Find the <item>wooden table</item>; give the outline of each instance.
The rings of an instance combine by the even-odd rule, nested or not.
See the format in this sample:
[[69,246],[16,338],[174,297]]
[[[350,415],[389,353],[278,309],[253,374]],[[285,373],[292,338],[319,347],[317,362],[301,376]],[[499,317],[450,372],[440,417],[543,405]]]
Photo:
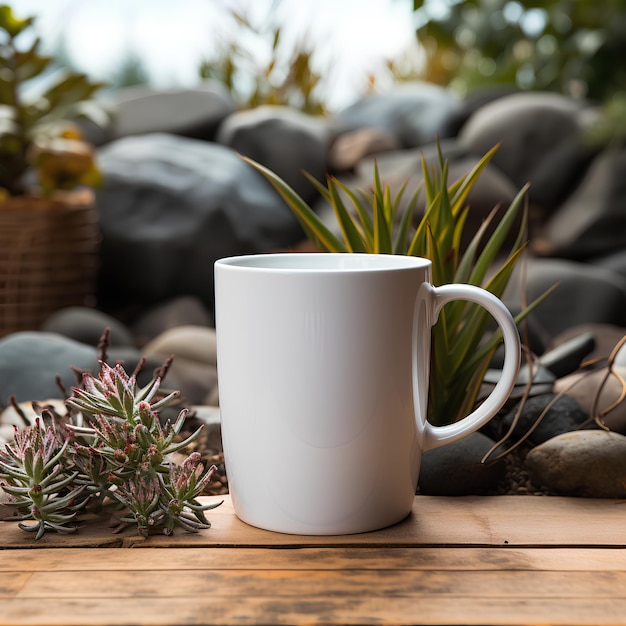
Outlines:
[[228,498],[220,508],[209,512],[213,528],[195,535],[179,532],[173,537],[150,537],[147,541],[131,534],[114,535],[100,524],[86,525],[74,536],[47,534],[39,543],[9,522],[0,525],[0,620],[4,624],[324,624],[592,624],[626,624],[626,504],[618,501],[528,496],[448,498],[417,496],[411,516],[399,524],[379,532],[341,537],[310,537],[275,534],[247,526],[236,518]]

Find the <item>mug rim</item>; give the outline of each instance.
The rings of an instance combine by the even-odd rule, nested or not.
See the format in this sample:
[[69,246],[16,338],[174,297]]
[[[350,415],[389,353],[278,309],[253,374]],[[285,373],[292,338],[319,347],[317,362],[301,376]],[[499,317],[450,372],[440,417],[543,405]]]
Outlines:
[[286,272],[322,273],[355,272],[384,272],[404,270],[425,269],[430,267],[432,263],[428,258],[404,255],[365,253],[300,252],[292,253],[270,253],[238,255],[221,258],[215,261],[215,268],[219,267],[250,271],[257,271],[281,273]]

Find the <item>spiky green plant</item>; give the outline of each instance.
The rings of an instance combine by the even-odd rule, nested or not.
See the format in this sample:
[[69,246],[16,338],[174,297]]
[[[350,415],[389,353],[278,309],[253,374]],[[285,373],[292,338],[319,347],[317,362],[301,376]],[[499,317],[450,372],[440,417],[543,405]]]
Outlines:
[[[460,246],[470,207],[466,204],[468,195],[495,152],[496,146],[482,157],[472,170],[452,184],[448,184],[448,163],[439,148],[437,164],[431,169],[422,156],[423,189],[425,196],[425,212],[415,227],[416,211],[420,187],[401,210],[406,183],[393,198],[388,186],[382,183],[376,165],[374,169],[373,189],[369,191],[354,191],[333,176],[328,176],[326,186],[306,175],[334,210],[341,235],[337,236],[290,186],[273,172],[248,158],[243,158],[265,176],[292,210],[308,236],[317,246],[330,252],[400,254],[427,257],[433,262],[433,284],[465,283],[483,287],[500,298],[525,247],[524,240],[527,208],[525,198],[527,187],[522,188],[501,217],[487,241],[486,231],[497,222],[498,208],[492,210],[463,252]],[[458,421],[475,406],[485,372],[501,338],[500,333],[488,334],[489,314],[477,305],[457,301],[445,305],[433,330],[432,367],[427,418],[435,425]],[[498,269],[494,266],[518,220],[520,225],[514,242],[506,254],[506,259]],[[535,302],[518,316],[518,322],[539,302]]]
[[119,363],[113,368],[102,361],[98,378],[87,372],[82,375],[82,387],[75,387],[66,402],[70,410],[68,415],[61,417],[43,409],[44,420],[38,419],[34,425],[15,434],[15,442],[0,450],[0,482],[10,498],[9,504],[17,509],[24,520],[35,520],[34,526],[20,525],[25,530],[36,531],[39,539],[46,530],[74,532],[77,515],[83,509],[98,513],[117,512],[121,529],[130,524],[136,524],[139,533],[145,536],[157,530],[170,535],[176,526],[192,532],[211,526],[203,513],[219,504],[202,505],[197,499],[211,480],[215,467],[205,470],[198,453],[192,453],[180,466],[171,461],[171,455],[189,445],[200,434],[201,428],[184,440],[179,439],[187,411],[183,408],[174,424],[161,424],[158,411],[178,398],[178,392],[160,394],[161,377],[156,375],[146,387],[138,387],[135,375],[128,375]]

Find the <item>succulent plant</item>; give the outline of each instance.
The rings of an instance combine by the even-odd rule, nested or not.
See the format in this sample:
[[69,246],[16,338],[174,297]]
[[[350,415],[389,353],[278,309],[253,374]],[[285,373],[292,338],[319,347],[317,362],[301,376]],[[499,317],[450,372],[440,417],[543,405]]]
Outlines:
[[[47,195],[56,190],[67,190],[79,185],[97,186],[101,179],[90,144],[82,140],[78,127],[68,120],[80,114],[102,118],[102,111],[92,103],[88,106],[91,97],[103,84],[90,82],[84,74],[72,72],[58,72],[46,78],[46,73],[52,66],[54,59],[39,52],[40,40],[29,36],[35,18],[18,19],[9,5],[0,5],[0,107],[0,190],[5,196],[21,195],[30,190],[26,175],[33,171],[37,190]],[[36,89],[40,83],[48,84],[44,90]]]
[[182,441],[179,436],[187,414],[187,409],[181,410],[174,424],[161,424],[158,411],[178,398],[178,392],[163,394],[160,390],[161,380],[168,364],[144,387],[138,387],[135,373],[128,375],[120,363],[112,367],[102,360],[97,378],[88,372],[82,373],[82,385],[74,388],[66,403],[69,410],[66,416],[59,416],[45,409],[35,424],[15,434],[15,440],[0,451],[0,482],[10,499],[10,505],[18,509],[24,520],[32,519],[37,523],[33,526],[19,525],[25,530],[36,531],[39,539],[48,530],[72,533],[76,528],[77,516],[82,509],[101,514],[113,513],[119,520],[118,531],[130,524],[136,524],[139,534],[146,536],[156,530],[170,535],[176,527],[192,532],[211,526],[203,513],[221,504],[202,504],[197,500],[211,480],[215,467],[205,470],[198,452],[193,452],[178,466],[170,455],[186,447],[199,435],[201,428]]
[[86,486],[72,484],[80,472],[74,471],[66,456],[69,440],[61,441],[51,428],[45,428],[39,417],[32,426],[22,431],[16,430],[14,444],[6,444],[4,451],[0,450],[0,476],[3,480],[3,488],[10,497],[8,504],[17,508],[22,514],[22,520],[35,520],[35,525],[19,524],[24,531],[36,532],[36,539],[41,538],[47,529],[62,532],[73,532],[76,528],[69,523],[73,523],[79,511],[86,503],[86,499],[82,496]]
[[[389,187],[383,184],[375,164],[372,191],[354,191],[333,176],[328,176],[326,186],[305,174],[334,210],[341,235],[336,235],[288,184],[267,168],[245,157],[246,161],[263,174],[279,193],[298,219],[309,238],[320,248],[328,251],[414,255],[429,258],[433,265],[433,282],[437,285],[457,282],[481,286],[500,298],[525,247],[526,206],[525,201],[526,187],[522,188],[500,219],[488,240],[484,241],[487,230],[495,225],[498,209],[494,209],[462,252],[461,243],[469,208],[466,203],[468,194],[496,151],[497,146],[483,156],[472,170],[452,184],[448,184],[448,164],[438,145],[438,160],[432,171],[422,156],[423,189],[425,194],[425,211],[418,221],[416,210],[420,188],[400,210],[406,183],[393,198]],[[469,413],[476,403],[484,374],[501,339],[500,333],[488,334],[489,314],[479,306],[457,300],[444,307],[433,330],[432,367],[428,407],[428,420],[437,425],[457,421]],[[505,255],[505,260],[499,268],[493,268],[521,214],[521,219],[514,243]],[[516,317],[519,322],[547,293],[543,295]]]

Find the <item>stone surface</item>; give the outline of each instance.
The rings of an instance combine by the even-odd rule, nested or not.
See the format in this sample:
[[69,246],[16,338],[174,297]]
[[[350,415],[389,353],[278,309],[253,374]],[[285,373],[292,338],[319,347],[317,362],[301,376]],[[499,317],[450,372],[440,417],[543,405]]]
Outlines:
[[235,110],[235,105],[223,84],[217,81],[207,81],[192,89],[181,88],[177,89],[155,89],[145,86],[136,86],[118,90],[110,103],[113,113],[113,137],[118,138],[130,135],[164,132],[202,139],[213,139],[222,120]]
[[142,346],[149,341],[167,330],[180,326],[201,326],[212,327],[214,324],[212,311],[209,311],[199,298],[191,296],[182,296],[158,304],[150,308],[133,321],[131,328],[137,345]]
[[[518,420],[512,434],[515,441],[526,435],[538,423],[527,439],[534,444],[540,444],[555,436],[574,430],[587,420],[589,414],[583,409],[575,398],[566,395],[555,400],[557,394],[547,393],[541,395],[528,397],[525,401]],[[517,405],[502,418],[503,432],[508,432],[514,421],[519,407]],[[554,402],[542,419],[538,422],[541,415],[553,401]]]
[[589,334],[593,336],[594,342],[594,349],[586,356],[586,360],[603,359],[607,359],[620,340],[626,335],[626,327],[607,324],[582,324],[570,328],[555,336],[553,339],[551,347],[558,348],[560,345],[576,339],[581,336]]
[[493,440],[479,432],[475,432],[460,440],[427,452],[423,455],[419,478],[419,492],[428,495],[455,496],[484,494],[495,489],[498,482],[503,476],[505,471],[504,461],[500,460],[494,463],[482,464],[481,461],[494,444]]
[[330,170],[336,172],[344,172],[352,170],[366,157],[372,155],[378,155],[400,149],[398,139],[383,129],[367,127],[354,130],[339,136],[330,147],[328,157],[328,165]]
[[[626,293],[619,282],[610,271],[587,264],[564,259],[550,258],[532,258],[528,261],[525,273],[527,302],[532,302],[556,284],[556,290],[547,297],[530,315],[534,322],[550,336],[555,337],[570,328],[584,324],[609,324],[619,326],[626,326]],[[518,307],[521,291],[519,273],[516,273],[505,291],[504,300],[512,308]]]
[[[612,374],[607,375],[607,368],[602,368],[597,370],[585,373],[581,372],[563,378],[556,382],[554,388],[555,392],[563,392],[576,399],[586,412],[592,417],[611,409],[609,413],[604,417],[604,422],[608,428],[616,432],[626,435],[626,402],[623,398],[624,386],[618,377]],[[615,371],[617,375],[626,380],[626,367],[616,367]]]
[[145,354],[154,357],[159,356],[165,358],[171,354],[175,355],[170,371],[177,382],[182,395],[187,404],[203,404],[210,395],[217,383],[217,365],[215,330],[211,328],[192,326],[175,327],[164,332],[144,346],[143,350]]
[[270,105],[235,112],[228,116],[221,125],[217,137],[217,141],[233,150],[258,162],[276,173],[296,191],[305,201],[310,201],[317,197],[317,192],[302,172],[306,172],[318,180],[324,180],[329,139],[326,124],[322,119],[304,114],[288,107]]
[[[38,415],[33,406],[33,402],[19,402],[18,405],[20,410],[26,419],[26,422],[14,407],[10,405],[0,412],[0,443],[12,440],[14,435],[14,426],[21,430],[34,423]],[[54,411],[60,415],[66,414],[67,410],[62,399],[48,399],[38,403],[42,408],[46,408]]]
[[134,346],[133,336],[129,329],[120,321],[105,313],[92,308],[82,307],[68,307],[55,313],[46,320],[40,329],[45,332],[57,333],[93,347],[97,347],[98,343],[106,328],[110,328],[109,342],[111,346]]
[[621,249],[600,257],[591,259],[590,262],[596,265],[604,268],[612,272],[617,278],[621,280],[622,286],[626,292],[626,245]]
[[505,96],[480,107],[468,120],[459,133],[461,143],[476,154],[482,155],[501,142],[500,146],[492,162],[519,187],[531,181],[529,195],[533,202],[545,209],[553,207],[568,195],[591,158],[581,142],[581,106],[572,99],[553,93],[525,92]]
[[626,437],[617,433],[595,430],[586,430],[562,434],[551,439],[530,451],[526,458],[525,465],[534,483],[545,487],[559,495],[570,496],[609,498],[626,498]]
[[568,375],[577,370],[583,361],[594,350],[596,342],[593,333],[587,332],[575,336],[567,341],[562,343],[540,356],[537,361],[539,365],[547,369],[558,378]]
[[223,146],[165,134],[126,137],[99,150],[99,161],[105,183],[96,196],[102,234],[102,263],[99,297],[102,307],[108,310],[131,303],[145,307],[182,295],[198,297],[210,309],[213,298],[213,264],[218,258],[237,254],[263,252],[288,246],[302,239],[302,231],[295,218],[264,178],[231,150]]
[[437,136],[442,139],[452,136],[452,116],[461,108],[460,100],[445,88],[432,84],[417,82],[402,84],[394,87],[388,93],[368,95],[358,100],[353,104],[337,113],[331,123],[333,133],[338,136],[356,129],[371,127],[380,129],[389,133],[397,139],[404,148],[416,147],[433,142]]
[[[510,399],[518,399],[524,396],[527,391],[528,384],[532,381],[529,394],[533,396],[551,392],[555,381],[556,377],[551,371],[544,367],[535,365],[530,369],[527,364],[522,364],[519,370],[516,382],[510,395]],[[483,399],[491,392],[501,377],[501,369],[488,369],[484,376],[479,398]]]
[[56,383],[55,376],[59,375],[67,390],[76,382],[70,367],[95,371],[98,355],[96,348],[53,333],[33,332],[12,333],[0,340],[0,405],[6,406],[9,395],[15,395],[18,402],[33,400],[37,401],[64,398]]
[[610,252],[623,251],[626,246],[626,192],[623,182],[626,176],[626,148],[622,149],[609,149],[593,160],[588,172],[569,199],[563,203],[547,223],[543,233],[545,252],[553,256],[565,257],[580,260],[603,256]]

